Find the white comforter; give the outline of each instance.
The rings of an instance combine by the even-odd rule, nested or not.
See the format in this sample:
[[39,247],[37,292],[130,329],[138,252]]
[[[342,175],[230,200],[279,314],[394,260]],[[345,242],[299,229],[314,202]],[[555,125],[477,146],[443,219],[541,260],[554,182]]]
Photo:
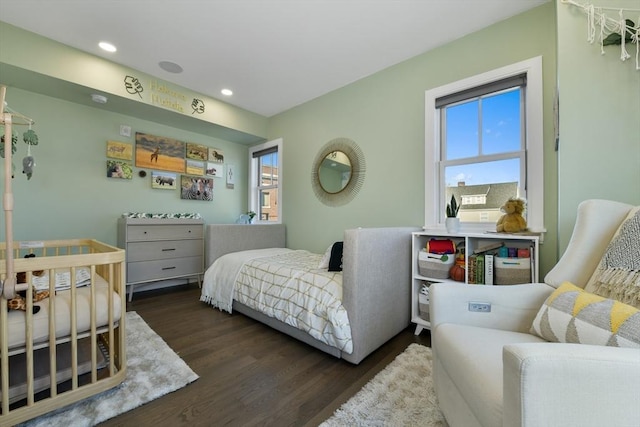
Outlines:
[[305,251],[280,248],[272,248],[231,253],[217,259],[207,270],[204,276],[201,300],[231,314],[233,300],[308,333],[317,340],[350,354],[353,350],[350,327],[347,313],[341,302],[342,296],[342,274],[317,268],[322,256]]

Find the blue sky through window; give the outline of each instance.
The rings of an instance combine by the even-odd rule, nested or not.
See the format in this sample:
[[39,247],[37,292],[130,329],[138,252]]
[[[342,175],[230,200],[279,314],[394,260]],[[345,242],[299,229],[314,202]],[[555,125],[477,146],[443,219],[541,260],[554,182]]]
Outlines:
[[480,162],[482,156],[513,152],[518,152],[521,148],[520,88],[515,88],[504,92],[475,99],[459,104],[446,107],[446,160],[459,160],[470,159],[466,165],[450,165],[445,168],[445,180],[447,186],[457,186],[460,181],[468,185],[475,185],[510,182],[520,182],[520,158]]

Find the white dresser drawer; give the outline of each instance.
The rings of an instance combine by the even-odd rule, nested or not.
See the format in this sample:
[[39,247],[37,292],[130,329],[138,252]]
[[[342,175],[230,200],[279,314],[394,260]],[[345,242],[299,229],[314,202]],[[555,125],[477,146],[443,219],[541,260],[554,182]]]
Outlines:
[[178,258],[201,256],[203,251],[203,240],[162,240],[164,241],[140,242],[132,242],[128,244],[126,249],[128,262],[132,262]]
[[194,257],[178,258],[163,260],[159,260],[135,262],[129,262],[127,265],[127,283],[136,283],[159,280],[183,276],[196,275],[202,273],[203,263],[203,256],[196,256]]
[[203,226],[199,224],[197,225],[131,225],[127,226],[127,238],[129,242],[136,241],[172,240],[191,239],[203,239]]

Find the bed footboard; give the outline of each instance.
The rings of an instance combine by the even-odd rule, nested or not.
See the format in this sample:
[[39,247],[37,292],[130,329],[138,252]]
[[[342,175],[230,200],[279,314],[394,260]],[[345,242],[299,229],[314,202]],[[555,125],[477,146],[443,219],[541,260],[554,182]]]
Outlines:
[[411,233],[421,229],[405,227],[391,227],[389,228],[362,228],[346,230],[344,234],[343,265],[343,304],[347,311],[351,328],[354,350],[352,354],[343,353],[342,358],[352,363],[357,364],[373,351],[407,327],[410,323],[411,238]]
[[[17,291],[25,290],[25,311],[8,311],[8,300],[0,296],[0,425],[14,425],[94,395],[118,385],[126,378],[125,315],[125,255],[123,250],[92,240],[61,240],[37,242],[16,242],[13,249],[7,249],[4,244],[0,245],[0,279],[5,280],[7,273],[5,262],[8,250],[12,250],[14,270],[18,279]],[[34,291],[50,293],[43,300],[35,302]],[[24,258],[32,253],[36,258]],[[64,289],[65,282],[70,288]]]

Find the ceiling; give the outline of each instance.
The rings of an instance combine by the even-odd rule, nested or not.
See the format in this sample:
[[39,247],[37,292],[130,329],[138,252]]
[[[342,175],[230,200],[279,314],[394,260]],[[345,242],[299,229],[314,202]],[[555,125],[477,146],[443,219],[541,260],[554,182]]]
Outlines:
[[[0,0],[0,20],[76,48],[267,117],[274,115],[482,28],[545,3],[550,0],[127,0]],[[159,68],[160,61],[170,61],[184,68],[178,75]],[[114,53],[103,52],[98,46],[99,41],[109,41],[119,49]],[[219,92],[224,88],[232,89],[234,95],[226,98]]]

